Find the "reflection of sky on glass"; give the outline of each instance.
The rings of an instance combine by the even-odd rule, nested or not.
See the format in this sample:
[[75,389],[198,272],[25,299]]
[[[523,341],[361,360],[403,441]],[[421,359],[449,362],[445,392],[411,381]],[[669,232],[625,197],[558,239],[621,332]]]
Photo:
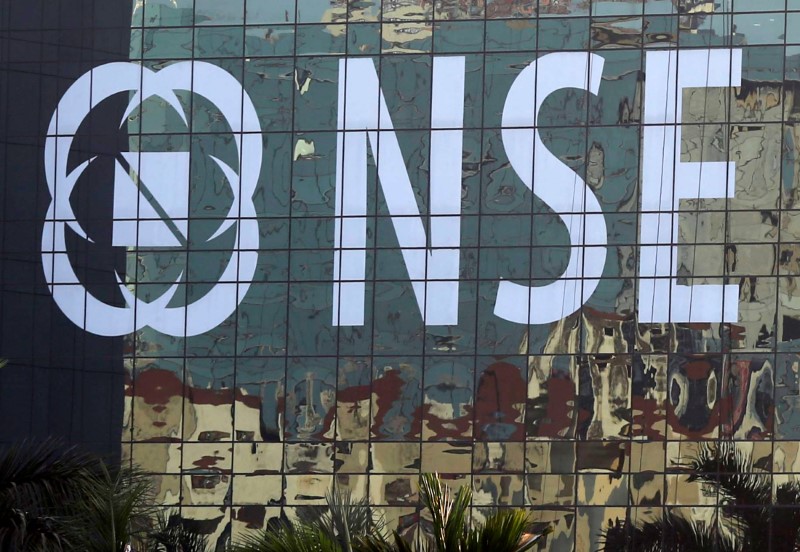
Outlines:
[[248,24],[271,23],[293,23],[295,14],[295,4],[294,0],[263,0],[259,1],[249,0],[246,7]]
[[243,0],[230,0],[223,2],[216,0],[195,0],[195,24],[241,24],[244,16],[244,4]]
[[[642,4],[638,2],[596,2],[592,4],[594,15],[598,16],[613,15],[642,15]],[[583,14],[584,9],[580,11],[576,9],[572,12],[575,15]]]
[[645,10],[647,14],[671,14],[675,13],[675,8],[672,0],[650,0],[645,2]]
[[147,4],[147,6],[152,7],[158,5],[162,5],[167,6],[172,8],[191,9],[193,6],[193,0],[141,0],[143,1],[135,3],[138,5]]
[[[282,37],[282,35],[292,35],[294,27],[289,26],[285,26],[283,27],[270,27],[269,29],[271,33],[270,37],[277,39]],[[255,37],[259,39],[265,39],[265,34],[264,27],[251,27],[249,26],[245,28],[245,36]]]
[[732,14],[726,13],[717,13],[706,16],[698,26],[698,29],[704,31],[712,31],[719,36],[725,36],[730,35],[731,31],[732,18]]
[[[758,2],[754,2],[739,0],[737,6],[736,5],[738,11],[784,11],[784,0],[758,0]],[[789,4],[788,9],[797,9],[792,7],[792,1],[791,0],[787,3]]]
[[734,21],[737,34],[744,35],[748,44],[774,44],[782,41],[784,33],[784,18],[783,14],[766,13],[761,14],[756,14],[738,15],[734,17]]
[[[591,15],[596,16],[613,16],[617,15],[626,16],[641,16],[643,13],[643,4],[642,0],[630,1],[623,2],[619,1],[606,1],[591,2]],[[672,0],[646,0],[646,12],[649,14],[669,14],[674,13],[674,6]],[[589,3],[586,1],[586,8],[579,5],[571,6],[568,16],[586,16],[590,15],[590,11],[588,7]]]
[[[676,13],[673,0],[638,0],[630,2],[610,1],[592,2],[592,12],[594,16],[600,16],[623,15],[634,16],[643,14],[643,2],[645,5],[644,12],[648,14],[671,14]],[[585,11],[576,9],[571,13],[574,15],[585,15]]]
[[785,74],[784,78],[788,80],[792,80],[796,81],[800,80],[800,45],[793,46],[786,46],[785,61],[785,65],[784,70]]
[[298,11],[297,16],[299,22],[318,22],[322,20],[323,15],[331,6],[330,0],[305,0],[298,5]]
[[[736,34],[745,39],[745,44],[774,44],[779,43],[783,40],[784,30],[784,17],[782,13],[749,13],[745,14],[723,13],[731,11],[733,2],[729,0],[721,0],[718,4],[717,13],[707,16],[698,29],[711,30],[718,36],[727,36],[732,34],[734,23]],[[743,11],[742,3],[740,2],[738,11]],[[767,9],[762,4],[758,9]]]
[[270,2],[248,2],[247,9],[248,19],[259,21],[274,22],[281,22],[285,20],[286,11],[289,11],[290,21],[294,16],[294,2],[286,0],[274,0]]

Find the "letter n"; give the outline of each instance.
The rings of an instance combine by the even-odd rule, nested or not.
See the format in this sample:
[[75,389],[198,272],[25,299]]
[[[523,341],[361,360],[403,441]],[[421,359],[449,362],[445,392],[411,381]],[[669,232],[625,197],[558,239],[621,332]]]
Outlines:
[[365,300],[367,217],[367,151],[368,143],[376,160],[378,177],[416,300],[426,325],[452,325],[458,323],[458,308],[461,184],[465,63],[465,57],[434,57],[433,64],[431,114],[429,232],[421,215],[373,61],[367,57],[340,60],[339,70],[337,159],[333,304],[333,326],[360,326],[364,324]]

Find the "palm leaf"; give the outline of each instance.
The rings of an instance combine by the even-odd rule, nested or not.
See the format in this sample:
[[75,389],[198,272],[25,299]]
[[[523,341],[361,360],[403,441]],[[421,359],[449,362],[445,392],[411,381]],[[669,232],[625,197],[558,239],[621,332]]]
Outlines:
[[374,514],[368,498],[354,499],[350,491],[345,489],[338,489],[326,495],[327,507],[312,507],[298,509],[298,520],[294,523],[283,521],[273,527],[257,533],[247,535],[234,545],[233,552],[302,552],[306,551],[323,552],[371,552],[397,550],[404,552],[411,549],[401,548],[401,543],[392,544],[384,533],[384,520]]
[[49,516],[31,516],[19,510],[12,510],[7,516],[3,516],[3,527],[0,527],[0,550],[15,550],[35,552],[59,552],[65,550],[69,544],[60,530],[61,525],[57,519]]
[[382,535],[385,525],[382,518],[375,515],[367,497],[357,500],[353,497],[351,492],[346,489],[338,489],[334,492],[326,494],[327,508],[319,508],[315,507],[298,510],[298,522],[317,529],[325,533],[332,539],[337,541],[342,549],[347,552],[352,552],[352,543],[354,538],[370,535]]
[[457,551],[468,530],[468,511],[472,496],[471,488],[465,486],[460,488],[453,497],[451,489],[442,483],[437,474],[421,474],[419,486],[422,502],[429,511],[432,519],[433,538],[436,549],[440,551]]
[[294,524],[282,522],[276,527],[243,536],[240,541],[232,546],[231,552],[341,552],[341,548],[336,540],[332,538],[324,531],[306,524]]
[[381,535],[371,535],[357,538],[353,544],[353,548],[354,552],[412,552],[413,548],[411,544],[402,537],[396,530],[392,535],[391,539]]
[[713,444],[704,443],[695,457],[687,464],[690,470],[689,481],[702,481],[717,487],[738,505],[757,506],[770,506],[772,499],[771,485],[769,477],[765,474],[755,472],[750,457],[737,448],[733,442],[720,442]]
[[775,495],[775,504],[771,510],[772,518],[771,522],[772,536],[772,550],[776,552],[793,552],[800,549],[800,484],[794,481],[778,485]]
[[98,465],[98,461],[95,457],[79,452],[75,447],[68,447],[59,441],[50,439],[38,443],[26,442],[10,447],[0,458],[0,550],[46,550],[58,552],[70,545],[68,517],[73,514],[75,502],[80,501],[85,487],[91,478],[90,470]]
[[177,514],[171,514],[167,517],[162,512],[158,512],[156,519],[156,528],[148,532],[147,537],[149,552],[205,552],[208,546],[208,540],[207,536],[196,532],[187,527],[182,518]]
[[719,491],[721,504],[725,507],[724,512],[732,524],[740,530],[750,549],[768,549],[770,545],[770,512],[772,504],[772,489],[771,480],[766,474],[755,472],[751,458],[740,450],[732,442],[719,442],[712,445],[704,442],[695,458],[689,462],[690,473],[688,481],[700,481],[710,485]]
[[146,474],[135,469],[123,468],[112,471],[102,465],[87,487],[76,517],[74,540],[81,540],[83,552],[122,552],[128,544],[141,539],[146,533],[153,515],[152,482]]
[[98,466],[98,461],[95,457],[79,452],[75,447],[68,447],[58,440],[47,440],[39,443],[25,442],[11,447],[0,458],[0,504],[9,504],[19,508],[38,508],[59,507],[81,495],[83,487],[90,478],[89,470]]
[[637,526],[628,520],[610,524],[603,534],[603,550],[618,552],[632,551],[653,552],[681,552],[713,550],[724,552],[739,550],[771,550],[775,552],[794,552],[800,549],[800,483],[792,482],[779,485],[773,494],[770,478],[764,473],[755,471],[751,458],[728,441],[711,444],[703,444],[696,456],[685,465],[689,470],[689,480],[703,482],[718,491],[721,508],[710,527],[701,528],[671,511],[664,514],[660,519]]
[[535,535],[527,532],[530,522],[526,513],[520,509],[511,511],[502,511],[494,514],[487,519],[485,523],[469,531],[464,540],[461,550],[465,552],[524,552],[533,548],[544,535],[543,534]]
[[623,522],[619,520],[606,529],[602,538],[602,551],[612,552],[738,552],[742,549],[735,544],[731,538],[725,535],[715,526],[704,528],[684,518],[672,510],[668,510],[658,519],[638,526],[628,521]]

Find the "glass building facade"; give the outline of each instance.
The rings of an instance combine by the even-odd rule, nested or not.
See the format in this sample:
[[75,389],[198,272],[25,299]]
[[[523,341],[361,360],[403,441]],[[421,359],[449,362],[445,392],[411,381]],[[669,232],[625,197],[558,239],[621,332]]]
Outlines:
[[476,517],[496,507],[526,507],[538,523],[553,527],[541,550],[595,550],[610,519],[650,519],[666,508],[680,508],[697,520],[712,519],[718,499],[690,481],[682,466],[703,441],[732,440],[777,484],[800,474],[800,0],[139,0],[106,10],[99,2],[70,0],[58,11],[43,3],[12,1],[0,8],[0,70],[2,345],[10,366],[0,372],[1,443],[53,433],[136,464],[155,476],[159,504],[192,519],[217,544],[319,504],[334,485],[368,497],[391,525],[414,539],[421,519],[416,482],[422,472],[439,472],[454,486],[472,486]]

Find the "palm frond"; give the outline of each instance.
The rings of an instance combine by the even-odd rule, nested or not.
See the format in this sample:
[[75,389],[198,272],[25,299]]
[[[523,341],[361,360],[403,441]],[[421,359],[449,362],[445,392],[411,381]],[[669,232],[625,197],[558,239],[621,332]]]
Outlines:
[[156,517],[156,525],[154,529],[149,531],[147,535],[148,552],[205,552],[208,547],[208,540],[207,536],[196,532],[189,528],[178,514],[174,513],[167,516],[159,511]]
[[776,552],[793,552],[800,549],[800,483],[793,481],[778,485],[775,495],[775,502],[771,510],[771,528],[772,550]]
[[472,497],[471,489],[466,486],[462,487],[453,495],[451,490],[447,485],[443,484],[437,474],[421,474],[419,485],[422,502],[429,511],[432,519],[433,536],[434,544],[437,550],[442,551],[458,550],[461,543],[469,528],[469,507]]
[[470,530],[466,536],[461,548],[462,552],[524,552],[533,548],[545,534],[533,534],[527,532],[530,522],[526,513],[522,510],[500,511],[492,515],[482,524]]
[[700,481],[710,485],[720,493],[719,501],[729,522],[740,531],[748,546],[752,549],[768,548],[770,544],[770,512],[772,504],[772,487],[770,478],[765,474],[754,470],[751,457],[740,450],[731,442],[719,442],[712,444],[704,443],[697,454],[689,463],[690,470],[689,481]]
[[37,552],[61,552],[68,548],[69,544],[60,530],[61,526],[58,519],[48,516],[33,516],[19,510],[12,510],[3,516],[3,523],[0,529],[0,550],[15,550]]
[[312,507],[298,510],[298,522],[318,529],[339,543],[342,549],[348,552],[352,550],[353,538],[370,535],[383,535],[385,523],[382,517],[375,515],[368,498],[355,499],[349,489],[338,489],[326,495],[327,508]]
[[0,458],[0,504],[9,504],[18,508],[39,508],[60,507],[81,495],[83,487],[90,478],[90,470],[98,466],[98,460],[93,456],[80,452],[74,447],[70,447],[57,440],[50,439],[40,442],[26,442],[10,447]]
[[402,537],[399,533],[395,531],[390,538],[380,535],[372,535],[357,538],[354,542],[353,547],[354,552],[413,552],[413,548],[411,544]]
[[152,482],[146,474],[135,469],[122,468],[111,471],[102,464],[97,474],[87,486],[76,517],[76,532],[74,538],[81,541],[84,552],[122,552],[127,544],[139,539],[147,532],[153,512]]
[[90,471],[98,465],[98,460],[93,456],[79,452],[76,448],[66,446],[58,440],[49,439],[41,442],[24,442],[9,448],[0,457],[0,550],[46,550],[58,552],[67,547],[70,542],[67,518],[72,515],[76,503],[80,501],[86,485],[91,478]]
[[231,552],[341,552],[341,548],[336,540],[332,538],[324,531],[306,524],[294,524],[283,522],[276,527],[243,536],[240,541],[232,546]]
[[737,505],[756,506],[769,506],[772,501],[771,483],[769,477],[765,474],[754,471],[751,458],[736,447],[734,443],[728,442],[719,442],[714,444],[703,443],[697,455],[688,463],[690,471],[689,480],[705,482],[719,488],[729,498]]
[[396,552],[396,548],[393,542],[384,537],[378,536],[361,536],[353,540],[353,550],[356,552]]
[[639,525],[619,520],[610,524],[603,534],[601,551],[609,552],[737,552],[742,549],[734,543],[733,539],[714,527],[702,527],[671,510],[667,510],[659,519]]

